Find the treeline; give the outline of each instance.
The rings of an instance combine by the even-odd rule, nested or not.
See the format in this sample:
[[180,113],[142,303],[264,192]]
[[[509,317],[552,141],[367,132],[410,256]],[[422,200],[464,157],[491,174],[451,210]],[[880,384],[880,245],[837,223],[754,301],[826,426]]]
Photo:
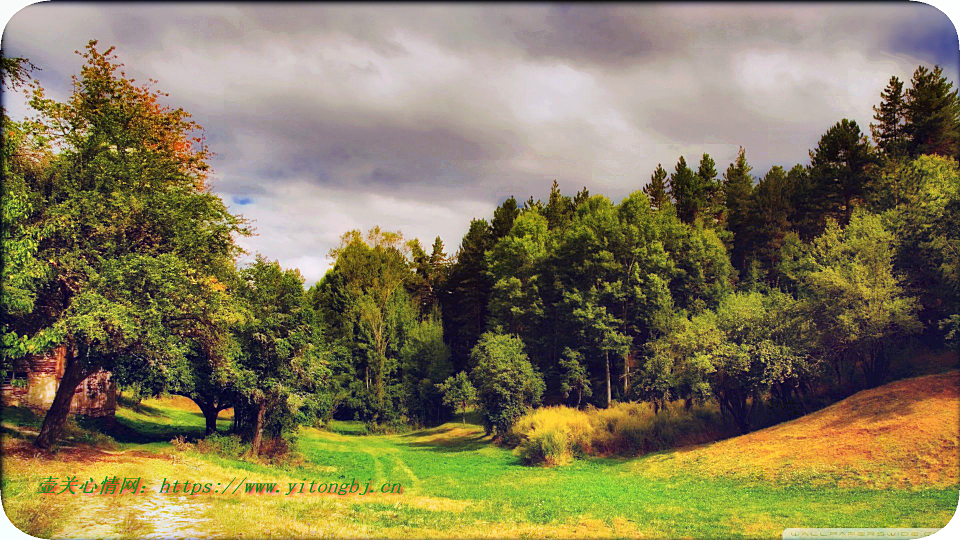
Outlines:
[[[757,406],[767,400],[787,410],[806,411],[804,396],[813,389],[844,395],[859,387],[879,385],[889,374],[891,355],[906,337],[919,334],[936,347],[958,337],[958,219],[960,107],[957,92],[938,69],[917,68],[907,91],[895,76],[883,91],[871,129],[875,146],[854,121],[842,119],[822,136],[807,165],[772,168],[756,180],[743,148],[721,176],[712,157],[704,153],[695,169],[682,156],[670,174],[659,165],[641,192],[635,192],[617,204],[583,190],[572,197],[561,194],[555,182],[547,202],[528,200],[521,209],[512,198],[500,205],[490,222],[474,221],[440,290],[445,329],[457,369],[470,370],[477,350],[491,335],[516,335],[545,391],[527,403],[608,406],[612,401],[645,400],[659,408],[669,401],[715,401],[724,415],[747,432]],[[493,421],[500,411],[485,405],[489,429],[503,434],[510,421]]]
[[[38,118],[18,123],[3,117],[3,363],[65,344],[68,368],[36,443],[46,448],[57,438],[76,385],[93,369],[110,369],[120,384],[188,396],[203,410],[211,433],[219,410],[234,407],[236,432],[258,452],[264,437],[283,437],[305,423],[354,418],[380,428],[436,424],[476,402],[489,432],[503,435],[524,411],[541,403],[607,407],[611,402],[640,400],[654,403],[715,401],[728,419],[746,432],[759,404],[767,402],[802,412],[812,391],[846,392],[885,381],[892,353],[908,336],[919,335],[936,346],[957,337],[960,211],[960,104],[940,69],[918,68],[907,90],[895,76],[882,92],[869,139],[855,122],[843,119],[825,133],[805,166],[776,167],[755,179],[743,148],[722,175],[706,153],[694,169],[681,157],[671,173],[659,165],[646,186],[617,203],[585,190],[565,196],[555,182],[546,201],[506,199],[488,220],[475,219],[452,256],[437,237],[429,249],[388,230],[348,231],[330,254],[335,266],[306,291],[299,273],[262,258],[238,268],[235,238],[249,231],[205,186],[207,150],[186,112],[160,106],[156,92],[127,80],[109,52],[99,53],[93,42],[71,98],[60,104],[34,85],[31,102]],[[4,59],[6,83],[26,84],[27,62]]]

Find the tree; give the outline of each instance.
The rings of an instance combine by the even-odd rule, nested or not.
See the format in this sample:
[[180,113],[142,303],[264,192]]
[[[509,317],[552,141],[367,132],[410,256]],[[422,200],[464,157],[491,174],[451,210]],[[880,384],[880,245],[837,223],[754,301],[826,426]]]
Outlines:
[[492,247],[494,240],[488,223],[481,219],[474,219],[462,240],[441,297],[441,305],[444,316],[444,336],[452,351],[455,369],[466,369],[470,352],[485,329],[490,292],[493,284],[487,269],[486,251]]
[[896,232],[897,244],[894,266],[904,273],[904,287],[921,303],[920,318],[931,331],[941,326],[949,333],[950,321],[960,310],[960,215],[957,211],[960,206],[960,169],[954,159],[938,156],[922,156],[890,172],[889,185],[896,186],[897,197],[889,199],[895,203],[885,215]]
[[251,443],[250,453],[255,456],[259,454],[264,432],[275,437],[295,426],[295,418],[290,409],[301,400],[295,399],[296,383],[302,373],[298,372],[298,364],[310,371],[311,367],[302,361],[309,350],[311,330],[305,309],[303,279],[297,270],[285,270],[277,263],[258,256],[253,264],[241,270],[240,275],[243,285],[238,292],[251,316],[237,331],[241,352],[237,361],[238,397],[235,406],[235,430]]
[[758,268],[763,276],[771,276],[779,264],[780,251],[786,235],[790,233],[792,226],[789,219],[792,212],[791,199],[791,182],[782,167],[774,166],[758,183],[754,190],[751,202],[754,214],[751,226],[751,237],[753,241],[753,256],[758,264]]
[[819,217],[817,228],[821,231],[827,218],[832,218],[842,224],[848,223],[856,204],[862,203],[864,194],[871,179],[871,172],[876,160],[869,142],[855,121],[843,119],[831,128],[822,136],[816,149],[810,151],[810,177],[812,184],[812,191],[809,195],[814,197],[815,211]]
[[605,407],[610,407],[612,403],[611,360],[611,352],[617,358],[625,358],[629,351],[630,341],[628,337],[619,331],[622,325],[623,321],[614,317],[607,311],[606,307],[599,304],[599,295],[596,288],[592,288],[582,295],[579,291],[565,292],[565,300],[571,307],[570,311],[573,318],[578,324],[582,341],[587,349],[602,355],[604,368]]
[[753,179],[749,172],[753,169],[747,162],[745,155],[745,150],[741,147],[735,161],[729,165],[723,176],[723,188],[724,200],[727,211],[727,227],[734,237],[731,248],[731,261],[734,267],[741,272],[745,272],[751,243],[750,235],[752,231],[750,225],[753,211],[751,196],[753,189]]
[[510,233],[499,240],[487,254],[487,266],[494,285],[489,301],[490,327],[501,327],[507,332],[519,334],[535,327],[544,313],[538,290],[540,263],[547,254],[548,220],[536,209],[524,212],[516,221]]
[[[53,154],[36,140],[30,126],[12,121],[4,110],[0,110],[0,127],[3,133],[1,153],[3,181],[0,185],[0,258],[3,263],[0,267],[0,284],[3,300],[0,304],[0,344],[0,369],[7,370],[12,360],[26,355],[33,351],[48,348],[51,344],[18,328],[14,321],[22,320],[35,309],[39,285],[47,271],[46,265],[37,257],[42,224],[30,220],[36,208],[31,201],[38,197],[32,187],[38,184],[37,178],[43,175]],[[15,89],[25,84],[32,65],[25,59],[0,57],[0,73],[4,86]]]
[[368,232],[365,240],[357,229],[344,234],[339,248],[331,250],[330,256],[336,260],[334,271],[344,273],[346,286],[355,299],[356,320],[371,337],[374,345],[372,361],[365,368],[364,377],[367,390],[372,390],[379,408],[383,409],[387,380],[388,364],[387,351],[391,344],[391,314],[396,296],[402,293],[402,287],[413,275],[406,257],[408,246],[403,243],[401,234],[382,230],[376,226]]
[[669,198],[667,178],[667,172],[663,169],[661,164],[658,165],[651,177],[650,183],[643,187],[643,191],[650,199],[650,204],[653,209],[658,210],[662,209],[669,204]]
[[585,365],[584,365],[581,352],[569,348],[565,348],[560,360],[561,378],[561,391],[565,399],[569,398],[571,394],[575,391],[577,395],[576,407],[579,408],[584,397],[589,398],[592,394],[592,390]]
[[942,67],[936,66],[932,71],[920,65],[915,72],[911,81],[912,87],[906,91],[904,111],[905,122],[904,131],[908,139],[907,149],[910,156],[915,157],[925,154],[934,154],[956,159],[960,150],[960,102],[957,91],[942,73]]
[[60,435],[76,387],[89,374],[133,361],[146,361],[152,365],[177,363],[220,314],[214,307],[224,294],[216,270],[231,263],[238,250],[231,235],[246,232],[240,220],[230,215],[220,199],[208,191],[205,184],[207,150],[199,145],[199,128],[182,109],[170,109],[159,104],[159,93],[125,78],[110,49],[101,53],[93,40],[82,55],[86,62],[74,83],[74,91],[64,104],[46,97],[41,87],[32,92],[31,105],[39,115],[31,129],[44,137],[31,137],[50,157],[41,174],[28,177],[28,189],[36,194],[35,204],[23,221],[28,226],[45,230],[36,247],[37,260],[50,261],[46,272],[30,289],[37,295],[33,310],[10,319],[8,329],[50,347],[63,345],[67,358],[64,374],[34,445],[48,449]]
[[889,159],[896,160],[906,156],[908,140],[904,122],[906,107],[903,91],[903,83],[896,76],[892,76],[887,86],[881,93],[881,104],[873,107],[875,124],[871,123],[870,128],[875,143],[879,151]]
[[471,353],[475,366],[470,375],[477,389],[485,431],[500,436],[509,431],[515,421],[531,407],[539,404],[544,388],[544,384],[540,376],[533,368],[524,350],[523,342],[516,336],[491,333],[484,333]]
[[521,213],[517,205],[516,199],[511,196],[502,203],[494,212],[493,218],[490,223],[490,233],[494,242],[508,234],[512,228],[514,221]]
[[694,172],[688,167],[684,157],[681,155],[675,167],[675,171],[670,175],[669,182],[669,192],[674,201],[677,215],[684,223],[692,223],[695,215],[698,209],[697,200],[697,178]]
[[895,237],[878,216],[858,211],[843,230],[832,220],[822,235],[817,238],[807,256],[810,270],[801,279],[801,294],[804,299],[809,319],[816,324],[820,353],[832,362],[838,381],[842,383],[845,367],[861,369],[866,384],[871,387],[881,384],[887,375],[889,363],[888,350],[891,344],[904,337],[919,332],[922,327],[917,317],[918,302],[905,292],[900,276],[895,275],[893,264]]
[[447,405],[459,409],[462,413],[462,422],[465,426],[465,416],[466,410],[470,405],[476,401],[477,395],[476,390],[465,372],[460,372],[455,376],[448,377],[443,383],[437,385],[439,390],[443,395],[443,402]]
[[554,180],[549,197],[548,202],[544,207],[543,211],[543,215],[547,220],[549,229],[556,229],[565,227],[571,220],[575,211],[575,206],[572,198],[561,194],[557,181]]
[[773,389],[784,400],[809,384],[816,372],[816,364],[808,352],[808,345],[803,336],[810,335],[801,318],[796,316],[795,302],[790,296],[777,292],[767,294],[752,292],[727,295],[715,310],[707,310],[690,318],[680,317],[671,324],[671,329],[648,348],[649,359],[643,370],[644,398],[653,401],[657,410],[670,399],[677,398],[695,401],[710,395],[717,401],[723,414],[732,419],[742,434],[749,431],[756,408]]
[[705,222],[709,226],[722,228],[726,220],[726,210],[722,182],[718,181],[715,161],[706,153],[702,155],[697,173],[700,208],[697,213]]
[[442,404],[442,392],[437,385],[443,382],[452,372],[452,366],[450,362],[450,349],[443,341],[443,331],[441,322],[437,316],[431,316],[417,323],[405,337],[400,353],[400,368],[404,383],[404,398],[407,411],[413,421],[425,424],[433,417],[438,424],[440,420],[440,408]]

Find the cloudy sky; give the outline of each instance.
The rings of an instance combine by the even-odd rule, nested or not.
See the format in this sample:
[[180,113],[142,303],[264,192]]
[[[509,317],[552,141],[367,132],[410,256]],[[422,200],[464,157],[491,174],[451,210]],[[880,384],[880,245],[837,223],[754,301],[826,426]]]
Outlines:
[[[616,200],[644,185],[659,162],[670,171],[681,154],[694,163],[707,151],[723,171],[742,144],[757,175],[776,165],[805,164],[820,135],[841,118],[855,119],[866,131],[879,95],[892,74],[908,81],[917,65],[942,65],[951,80],[957,81],[958,43],[955,25],[938,9],[921,4],[796,4],[488,5],[442,5],[66,4],[53,2],[30,6],[14,15],[2,35],[5,54],[27,57],[43,70],[36,74],[50,95],[65,97],[82,61],[73,52],[95,38],[104,46],[115,45],[129,76],[156,79],[172,105],[185,107],[206,130],[207,141],[215,152],[213,188],[233,210],[251,220],[259,235],[241,241],[244,247],[301,270],[310,285],[332,264],[326,255],[344,231],[377,225],[429,243],[439,234],[452,254],[473,217],[486,217],[507,196],[544,198],[555,178],[570,195],[583,186]],[[14,116],[26,110],[9,94],[4,103]]]

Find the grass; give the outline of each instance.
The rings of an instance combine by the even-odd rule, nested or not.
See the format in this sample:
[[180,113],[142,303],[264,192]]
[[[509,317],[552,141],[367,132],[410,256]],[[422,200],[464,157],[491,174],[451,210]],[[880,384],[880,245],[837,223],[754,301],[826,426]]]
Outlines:
[[[661,452],[638,458],[586,457],[558,468],[527,467],[511,450],[491,444],[477,424],[456,422],[407,434],[365,435],[357,423],[333,422],[330,431],[302,428],[297,445],[303,461],[279,466],[190,450],[178,451],[162,439],[174,433],[202,434],[203,418],[175,400],[147,400],[140,412],[124,407],[117,414],[124,427],[136,433],[109,451],[78,442],[54,456],[31,453],[25,439],[4,436],[3,504],[14,524],[38,536],[126,538],[152,533],[164,536],[285,538],[289,537],[490,538],[541,537],[777,538],[786,527],[942,527],[957,507],[957,481],[948,477],[920,477],[909,488],[900,484],[810,483],[810,479],[831,473],[801,454],[792,455],[795,477],[715,473],[732,463],[733,450],[724,446],[743,438],[675,452]],[[402,483],[403,493],[376,493],[363,496],[211,494],[180,498],[161,497],[155,492],[162,478],[227,484],[233,477],[282,483],[284,493],[289,482],[341,482]],[[136,497],[37,495],[36,486],[46,476],[102,479],[106,475],[143,476],[148,492]],[[870,409],[849,407],[866,418],[834,429],[880,428],[913,417],[923,429],[939,429],[943,408],[957,410],[957,398],[908,399],[909,388],[894,388],[890,395],[904,408],[883,425],[883,413],[868,422]],[[791,434],[760,431],[748,454],[739,446],[739,461],[755,463],[761,473],[780,459],[775,441]],[[909,440],[894,451],[891,440],[880,438],[881,444],[890,444],[889,456],[907,456]],[[794,425],[793,434],[813,437],[814,426]],[[825,423],[828,408],[806,419]],[[880,461],[889,473],[899,463]],[[15,421],[4,417],[5,426],[15,429]],[[944,395],[933,384],[930,396]],[[910,469],[913,462],[903,461],[900,468]]]
[[773,482],[786,484],[799,483],[846,486],[895,487],[956,486],[960,480],[960,371],[950,372],[903,380],[859,393],[826,408],[795,420],[711,445],[665,454],[654,459],[637,462],[637,470],[647,474],[668,474],[677,469],[689,470],[706,477],[729,476],[740,478],[758,477]]
[[581,410],[563,406],[539,408],[521,417],[512,428],[507,438],[517,444],[517,453],[525,464],[541,464],[549,466],[569,464],[575,457],[584,455],[607,456],[613,455],[634,456],[677,447],[717,440],[730,432],[717,427],[722,425],[715,407],[697,405],[688,410],[680,402],[671,404],[655,414],[652,407],[645,403],[618,403],[606,409]]

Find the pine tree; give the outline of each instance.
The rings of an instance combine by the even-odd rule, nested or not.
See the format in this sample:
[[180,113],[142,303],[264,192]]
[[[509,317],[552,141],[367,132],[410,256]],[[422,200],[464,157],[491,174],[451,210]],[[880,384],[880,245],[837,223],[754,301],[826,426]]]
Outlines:
[[903,90],[903,82],[893,75],[881,95],[882,100],[880,105],[873,107],[876,124],[871,123],[870,127],[875,143],[880,151],[889,159],[897,159],[905,155],[907,147],[907,140],[904,123],[905,105]]
[[731,262],[741,273],[746,270],[747,256],[749,252],[749,228],[751,215],[750,206],[750,200],[753,189],[753,180],[750,174],[752,167],[746,162],[745,151],[741,146],[736,160],[727,169],[723,176],[723,191],[727,214],[727,227],[733,235],[733,243],[731,251]]
[[911,157],[927,154],[933,154],[956,158],[960,149],[960,104],[956,90],[951,90],[953,86],[942,73],[942,69],[937,65],[932,72],[920,65],[915,72],[911,82],[913,87],[906,91],[905,116],[905,132],[909,138],[908,151]]
[[669,202],[667,179],[667,173],[659,162],[657,168],[651,176],[651,180],[647,185],[643,187],[643,191],[650,199],[651,207],[657,210],[663,209]]
[[792,227],[789,218],[792,212],[790,197],[790,181],[786,172],[781,166],[774,166],[758,183],[752,194],[753,205],[752,230],[750,234],[753,245],[753,256],[759,265],[759,269],[770,275],[778,265],[780,252],[785,237]]
[[551,230],[564,227],[572,218],[575,209],[572,197],[562,195],[558,186],[558,182],[554,180],[547,205],[543,208],[543,214],[546,218],[548,222],[548,226]]
[[718,173],[715,162],[708,154],[704,153],[700,162],[697,173],[697,207],[697,217],[701,217],[707,225],[724,224],[726,212],[723,196],[722,184],[717,178]]
[[494,216],[490,223],[490,230],[494,241],[507,235],[512,227],[514,221],[520,212],[515,198],[512,196],[502,203],[494,212]]
[[698,179],[694,172],[688,167],[684,157],[681,155],[675,168],[675,172],[671,174],[669,181],[669,188],[670,194],[675,202],[678,217],[685,223],[691,223],[694,221],[697,211],[696,195]]
[[810,177],[813,189],[812,194],[815,211],[819,213],[820,226],[825,225],[825,217],[832,217],[842,224],[846,223],[852,214],[854,205],[861,202],[870,177],[870,168],[876,162],[871,145],[855,121],[843,119],[828,130],[821,138],[817,148],[811,151]]

